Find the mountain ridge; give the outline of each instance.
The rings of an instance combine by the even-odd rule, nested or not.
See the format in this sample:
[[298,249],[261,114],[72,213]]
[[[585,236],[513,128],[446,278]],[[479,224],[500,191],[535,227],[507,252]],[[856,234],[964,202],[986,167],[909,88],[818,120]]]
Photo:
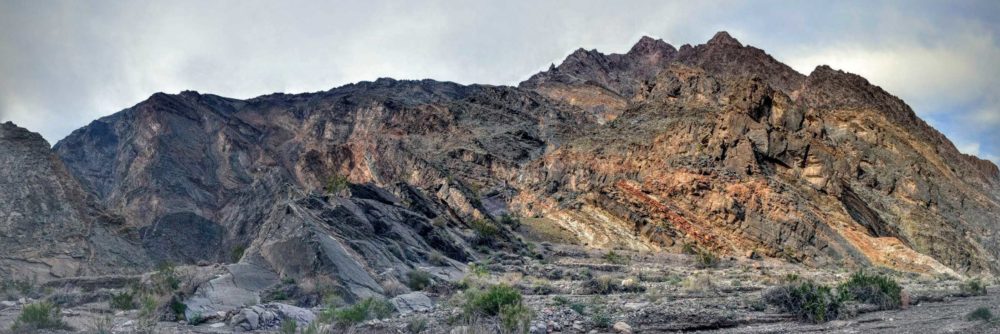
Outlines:
[[[134,243],[179,263],[226,262],[235,248],[251,250],[242,258],[282,276],[307,277],[316,273],[290,269],[273,260],[275,240],[259,232],[260,228],[279,229],[277,203],[288,193],[302,193],[288,205],[319,213],[359,204],[353,192],[330,195],[328,187],[340,180],[382,189],[399,198],[421,198],[422,208],[395,203],[381,212],[420,212],[426,221],[446,216],[446,237],[419,236],[435,242],[409,243],[423,257],[442,246],[459,260],[476,257],[472,221],[499,221],[506,215],[533,217],[582,244],[598,247],[680,251],[686,244],[732,256],[752,252],[817,266],[845,263],[861,266],[879,265],[914,272],[996,272],[997,245],[998,171],[993,163],[960,153],[948,139],[921,120],[904,102],[858,76],[821,65],[805,76],[762,51],[721,32],[703,45],[677,47],[645,35],[623,55],[581,50],[515,86],[468,85],[430,80],[379,79],[343,85],[326,91],[298,94],[275,93],[242,100],[189,91],[173,94],[156,93],[136,105],[92,122],[56,143],[51,150],[98,206],[123,220],[123,225],[140,233]],[[159,249],[173,233],[194,227],[212,231],[210,239]],[[406,256],[396,260],[357,257],[360,267],[371,272],[410,261]],[[203,241],[213,245],[211,253],[189,251]],[[320,226],[322,222],[301,214],[305,226]],[[359,296],[379,290],[366,287],[351,293]],[[390,235],[371,243],[397,242]],[[359,246],[342,239],[345,249]],[[328,203],[317,207],[312,197]]]

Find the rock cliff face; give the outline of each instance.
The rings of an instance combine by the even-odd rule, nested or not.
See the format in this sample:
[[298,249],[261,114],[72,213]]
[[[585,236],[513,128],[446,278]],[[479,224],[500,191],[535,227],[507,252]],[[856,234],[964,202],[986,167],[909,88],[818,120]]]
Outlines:
[[[806,77],[761,51],[720,32],[706,44],[679,48],[645,37],[624,55],[577,50],[562,63],[514,87],[381,79],[309,94],[272,94],[243,101],[194,92],[155,95],[135,106],[82,127],[52,147],[59,159],[52,158],[44,142],[33,144],[32,174],[49,167],[45,181],[31,181],[31,187],[80,187],[46,193],[85,200],[54,199],[51,207],[33,209],[62,217],[66,241],[97,225],[67,203],[92,203],[94,212],[109,212],[122,241],[153,262],[240,262],[282,277],[330,276],[352,297],[381,293],[380,280],[435,261],[445,271],[477,256],[475,248],[483,246],[473,227],[475,221],[499,221],[506,215],[533,217],[534,222],[567,232],[575,242],[592,246],[677,251],[690,246],[736,256],[752,251],[814,265],[877,265],[917,272],[999,272],[1000,173],[992,163],[959,153],[946,138],[919,119],[902,101],[860,77],[821,66]],[[29,148],[16,143],[1,155],[7,165],[27,166],[14,151]],[[503,233],[493,246],[517,250],[519,241]],[[8,231],[34,224],[41,220],[7,220]]]
[[103,212],[80,188],[61,162],[50,149],[48,143],[39,135],[8,122],[0,125],[0,190],[0,242],[0,276],[10,279],[46,281],[57,278],[118,272],[124,273],[140,271],[149,267],[150,263],[134,238],[135,234],[123,226],[123,219]]

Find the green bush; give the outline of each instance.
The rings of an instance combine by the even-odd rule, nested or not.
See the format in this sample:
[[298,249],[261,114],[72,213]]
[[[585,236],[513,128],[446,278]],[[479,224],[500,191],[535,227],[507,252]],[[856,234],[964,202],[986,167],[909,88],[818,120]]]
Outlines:
[[421,270],[412,270],[407,274],[408,278],[408,286],[411,290],[418,291],[422,290],[431,285],[432,280],[429,272]]
[[[359,323],[371,319],[380,319],[385,318],[392,314],[395,310],[394,306],[388,301],[384,299],[371,297],[373,298],[367,298],[351,306],[343,307],[332,312],[332,318],[338,324],[347,326]],[[321,316],[321,318],[326,318],[327,317]]]
[[500,233],[500,229],[493,223],[489,221],[481,219],[471,221],[469,225],[475,233],[474,244],[481,246],[493,246],[497,240],[496,240]]
[[582,303],[572,303],[569,308],[578,314],[583,315],[586,309],[586,305]]
[[863,272],[858,272],[851,275],[849,279],[838,287],[838,291],[843,299],[848,299],[875,305],[883,310],[896,309],[900,307],[901,303],[901,296],[902,288],[892,278],[878,274],[867,274]]
[[987,289],[985,284],[978,278],[974,278],[964,282],[959,286],[961,291],[966,295],[977,296],[983,296],[987,294]]
[[413,334],[418,334],[424,332],[428,326],[428,322],[426,318],[420,317],[422,318],[415,318],[410,320],[407,324],[407,332]]
[[610,328],[612,324],[612,320],[609,314],[602,310],[594,313],[591,317],[591,321],[595,327],[602,328]]
[[992,321],[994,316],[989,308],[985,307],[980,307],[969,313],[966,317],[966,320],[971,321],[983,321],[987,322]]
[[464,306],[465,314],[469,317],[473,317],[479,315],[495,316],[499,314],[502,307],[510,305],[520,305],[522,301],[522,297],[519,291],[512,287],[505,285],[493,285],[484,291],[470,290],[466,291],[466,300]]
[[715,254],[710,251],[706,250],[699,250],[696,255],[696,267],[703,268],[713,268],[719,265],[720,260]]
[[506,333],[527,333],[529,330],[531,321],[534,316],[534,314],[531,309],[520,303],[516,304],[501,305],[499,315],[500,324]]
[[628,256],[624,255],[618,253],[613,250],[611,250],[603,256],[604,260],[610,263],[620,265],[626,265],[630,263],[630,259]]
[[330,194],[337,193],[347,188],[350,184],[347,177],[339,174],[335,173],[328,178],[325,191]]
[[815,323],[820,323],[838,318],[841,304],[841,298],[835,295],[829,287],[808,281],[795,285],[787,285],[770,289],[763,294],[764,302],[775,306],[784,312],[795,314],[799,319]]
[[176,291],[180,286],[181,280],[177,273],[174,265],[168,262],[164,262],[158,265],[156,273],[152,275],[161,291],[169,292]]
[[14,333],[22,333],[33,332],[37,330],[54,329],[69,329],[68,325],[62,321],[59,308],[52,304],[47,302],[38,302],[40,303],[29,304],[24,307],[21,313],[15,321],[11,329]]
[[242,245],[238,245],[233,248],[231,254],[231,262],[235,263],[239,261],[243,256],[246,250],[246,247]]
[[133,293],[129,291],[125,291],[120,293],[112,294],[111,298],[109,302],[111,308],[118,310],[131,310],[136,308],[135,297]]
[[285,334],[295,334],[298,328],[297,322],[293,319],[287,319],[286,321],[282,321],[280,328],[280,333]]

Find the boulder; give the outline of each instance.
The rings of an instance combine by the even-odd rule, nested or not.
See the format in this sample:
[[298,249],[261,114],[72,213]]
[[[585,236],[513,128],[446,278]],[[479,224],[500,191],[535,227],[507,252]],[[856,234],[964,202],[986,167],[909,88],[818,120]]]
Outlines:
[[426,312],[432,310],[434,307],[432,300],[423,292],[413,292],[401,295],[392,298],[390,301],[401,315],[404,315],[416,312]]

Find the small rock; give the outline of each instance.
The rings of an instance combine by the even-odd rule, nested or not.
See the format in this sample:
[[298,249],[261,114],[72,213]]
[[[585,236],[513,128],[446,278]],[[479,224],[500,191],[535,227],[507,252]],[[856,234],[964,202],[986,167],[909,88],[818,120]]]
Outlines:
[[612,327],[613,330],[617,333],[625,334],[629,334],[632,333],[631,326],[624,322],[620,321],[615,323]]
[[209,326],[209,327],[214,328],[220,328],[225,326],[225,323],[220,322],[218,323],[214,323],[210,325]]

